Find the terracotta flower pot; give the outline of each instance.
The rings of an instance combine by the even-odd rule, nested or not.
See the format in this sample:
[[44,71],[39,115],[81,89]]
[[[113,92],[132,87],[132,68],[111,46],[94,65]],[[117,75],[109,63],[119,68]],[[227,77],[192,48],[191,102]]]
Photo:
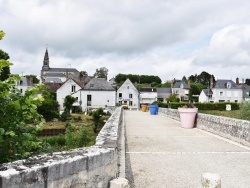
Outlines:
[[142,111],[142,112],[146,112],[148,107],[148,105],[141,105]]
[[185,128],[192,128],[194,127],[194,123],[196,115],[198,111],[198,108],[178,108],[178,111],[180,115],[181,123],[182,127]]

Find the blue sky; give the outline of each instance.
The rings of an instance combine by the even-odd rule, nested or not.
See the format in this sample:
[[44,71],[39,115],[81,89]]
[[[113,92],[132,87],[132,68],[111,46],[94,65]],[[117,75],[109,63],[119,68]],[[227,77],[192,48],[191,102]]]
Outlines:
[[15,64],[11,69],[11,73],[26,74],[35,74],[39,76],[47,43],[51,67],[72,67],[87,71],[90,75],[94,74],[96,68],[105,67],[109,69],[109,79],[119,73],[143,74],[158,75],[164,81],[176,78],[186,77],[206,71],[220,79],[250,78],[249,72],[250,68],[250,1],[246,0],[164,0],[147,0],[143,1],[135,0],[112,0],[108,1],[94,0],[55,0],[51,1],[45,0],[0,0],[0,29],[7,33],[0,43],[0,48],[10,54],[10,61]]

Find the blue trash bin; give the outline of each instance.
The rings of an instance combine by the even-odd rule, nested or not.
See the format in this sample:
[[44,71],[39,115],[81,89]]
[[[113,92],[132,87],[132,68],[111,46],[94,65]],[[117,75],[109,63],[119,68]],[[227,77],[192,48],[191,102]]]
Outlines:
[[149,110],[151,115],[156,115],[158,111],[158,105],[149,105]]

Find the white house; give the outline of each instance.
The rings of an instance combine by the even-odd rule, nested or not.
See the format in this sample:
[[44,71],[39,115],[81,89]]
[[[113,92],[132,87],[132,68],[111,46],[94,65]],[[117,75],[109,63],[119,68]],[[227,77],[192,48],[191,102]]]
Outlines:
[[163,102],[167,102],[167,98],[172,94],[172,89],[170,88],[157,88],[157,100]]
[[172,90],[172,94],[176,94],[178,96],[176,97],[180,99],[180,101],[187,101],[189,99],[188,94],[189,94],[190,86],[184,82],[177,82],[173,85]]
[[139,96],[140,100],[140,104],[150,104],[154,102],[155,101],[157,101],[157,89],[155,88],[140,88],[139,90],[140,94]]
[[32,88],[33,86],[33,78],[31,77],[29,78],[22,76],[20,81],[19,81],[16,83],[17,87],[22,95],[23,93],[24,95],[25,91],[29,88]]
[[139,93],[135,86],[133,84],[128,78],[121,86],[117,91],[117,102],[122,105],[126,105],[131,109],[138,109],[140,108],[139,103]]
[[231,80],[217,80],[214,84],[212,79],[210,79],[210,89],[203,89],[199,97],[199,102],[239,102],[243,101],[243,88],[241,85],[237,85],[236,83]]
[[78,82],[71,78],[68,78],[61,86],[56,92],[57,96],[57,100],[59,104],[59,110],[61,113],[64,109],[63,105],[65,97],[68,95],[70,95],[81,89],[82,89],[83,85],[83,84]]
[[114,88],[103,78],[92,78],[86,85],[83,89],[79,90],[72,94],[73,97],[77,98],[78,102],[74,103],[74,106],[79,106],[81,107],[83,111],[85,111],[91,108],[97,108],[101,107],[104,108],[109,106],[113,106],[112,107],[116,105],[116,92]]

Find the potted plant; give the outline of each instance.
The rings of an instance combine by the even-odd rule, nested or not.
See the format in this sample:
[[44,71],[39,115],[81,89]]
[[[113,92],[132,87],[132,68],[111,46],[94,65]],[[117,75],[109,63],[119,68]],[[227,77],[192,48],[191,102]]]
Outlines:
[[157,101],[154,101],[153,103],[149,105],[149,110],[151,115],[156,115],[158,111],[158,108]]
[[142,104],[141,106],[142,112],[146,112],[148,107],[148,105],[146,104]]
[[182,128],[192,128],[194,127],[194,123],[196,115],[198,111],[198,108],[195,107],[193,103],[194,102],[190,102],[189,104],[182,107],[180,107],[179,106],[178,111],[180,115],[180,117]]

